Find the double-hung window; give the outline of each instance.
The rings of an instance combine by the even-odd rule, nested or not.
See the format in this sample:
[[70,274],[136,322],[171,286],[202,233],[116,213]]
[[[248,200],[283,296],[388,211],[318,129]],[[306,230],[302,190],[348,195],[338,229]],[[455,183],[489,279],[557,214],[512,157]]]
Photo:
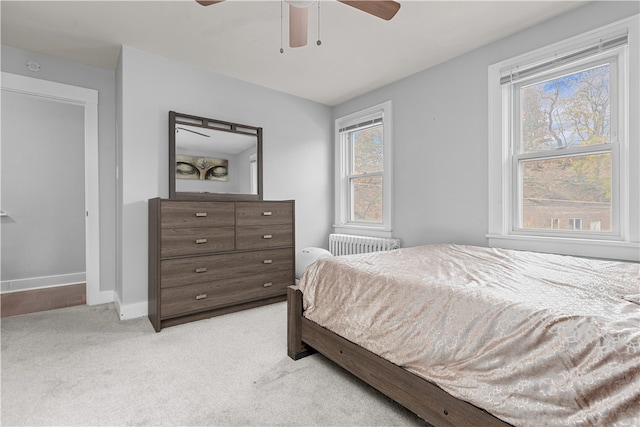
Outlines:
[[[629,135],[630,104],[637,114],[638,100],[630,99],[629,43],[631,37],[637,38],[637,26],[630,23],[573,39],[565,43],[508,61],[490,67],[490,173],[490,211],[489,240],[491,245],[583,255],[634,259],[638,257],[638,211],[630,208],[638,203],[638,135]],[[638,71],[635,65],[634,75],[637,79]]]
[[[510,99],[513,129],[512,181],[515,205],[513,213],[513,232],[545,234],[572,236],[573,232],[594,233],[590,238],[615,237],[620,234],[619,160],[619,112],[617,100],[619,94],[618,51],[614,50],[578,63],[513,83],[511,75],[506,77],[506,90]],[[557,227],[549,227],[552,218],[558,218]]]
[[391,105],[390,101],[377,106],[340,118],[336,120],[336,232],[385,236],[390,233],[391,221]]

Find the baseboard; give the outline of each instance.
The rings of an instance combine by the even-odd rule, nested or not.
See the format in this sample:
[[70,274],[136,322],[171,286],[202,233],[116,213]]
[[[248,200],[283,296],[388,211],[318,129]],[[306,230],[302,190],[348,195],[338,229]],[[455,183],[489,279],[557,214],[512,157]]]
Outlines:
[[144,302],[131,304],[122,304],[119,296],[116,291],[114,300],[115,306],[121,320],[125,320],[137,318],[144,317],[148,316],[148,302]]
[[9,280],[4,280],[0,282],[0,292],[4,293],[9,292],[30,290],[69,285],[87,282],[86,281],[86,272],[78,272],[80,273],[75,273],[37,277]]

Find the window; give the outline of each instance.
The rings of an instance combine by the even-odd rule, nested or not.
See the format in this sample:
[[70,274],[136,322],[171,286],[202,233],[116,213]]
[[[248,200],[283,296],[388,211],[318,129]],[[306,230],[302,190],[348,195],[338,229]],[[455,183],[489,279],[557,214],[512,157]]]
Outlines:
[[572,230],[582,230],[582,219],[580,218],[570,218],[569,221],[569,228]]
[[382,186],[384,169],[383,164],[383,131],[382,118],[341,129],[340,134],[347,155],[346,170],[346,178],[350,203],[348,213],[348,222],[383,224],[383,208],[382,204],[383,196]]
[[391,101],[336,120],[336,222],[335,227],[337,232],[389,235],[391,230],[391,105]]
[[492,246],[624,259],[638,259],[638,155],[640,151],[637,131],[630,133],[629,120],[632,111],[638,114],[638,99],[630,96],[630,77],[638,79],[637,59],[631,60],[632,44],[637,46],[638,32],[637,20],[629,19],[600,30],[489,67],[490,128],[489,141],[490,161],[489,242]]
[[[617,116],[616,100],[618,95],[617,73],[617,56],[614,54],[580,66],[548,73],[507,85],[512,104],[513,123],[516,137],[512,139],[513,151],[513,182],[516,198],[514,230],[529,232],[550,229],[546,220],[550,213],[564,219],[580,214],[585,215],[591,221],[600,221],[603,226],[599,232],[612,233],[618,228],[617,218],[611,214],[619,201],[614,192],[612,177],[618,173],[619,165],[614,162],[620,158],[613,155],[619,144],[617,126],[619,122],[611,118]],[[582,230],[572,219],[559,223],[560,227],[552,228],[560,232]]]

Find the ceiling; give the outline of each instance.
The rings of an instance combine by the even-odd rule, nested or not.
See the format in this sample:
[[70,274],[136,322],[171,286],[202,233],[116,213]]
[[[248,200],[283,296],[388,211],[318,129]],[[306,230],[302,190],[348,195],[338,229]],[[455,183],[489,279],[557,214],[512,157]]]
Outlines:
[[333,106],[575,8],[585,3],[576,1],[402,1],[398,14],[390,21],[385,21],[333,0],[322,0],[320,4],[320,46],[316,45],[318,30],[318,7],[314,5],[310,8],[309,45],[301,48],[288,48],[288,7],[277,0],[252,1],[230,0],[205,8],[192,0],[162,1],[2,1],[1,5],[1,38],[2,44],[109,70],[115,70],[120,45],[124,45],[184,62],[225,75],[328,105]]

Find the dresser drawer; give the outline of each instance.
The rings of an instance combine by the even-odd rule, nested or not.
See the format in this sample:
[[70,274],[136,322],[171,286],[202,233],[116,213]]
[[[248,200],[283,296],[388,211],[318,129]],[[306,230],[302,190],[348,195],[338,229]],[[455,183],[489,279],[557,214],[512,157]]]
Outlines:
[[243,226],[266,225],[279,224],[293,224],[293,204],[289,202],[238,202],[237,207],[237,226]]
[[165,228],[161,229],[161,258],[190,255],[194,255],[235,250],[235,229],[232,227],[219,227],[217,228],[179,228],[173,229]]
[[235,204],[232,202],[208,202],[204,203],[200,202],[174,201],[169,202],[165,201],[161,203],[161,228],[184,228],[207,227],[233,227],[235,224]]
[[161,289],[161,304],[160,311],[163,318],[206,310],[235,304],[241,302],[256,300],[284,294],[288,286],[293,284],[293,276],[291,271],[280,271],[276,272],[261,274],[232,279],[226,279],[218,281],[177,287],[165,288]]
[[258,249],[289,246],[293,246],[293,226],[290,224],[282,224],[278,225],[258,226],[251,226],[237,227],[236,232],[236,250]]
[[161,260],[161,287],[166,288],[219,280],[250,275],[270,273],[284,270],[290,273],[294,270],[294,257],[292,249],[275,249],[250,252],[202,256],[187,258]]

